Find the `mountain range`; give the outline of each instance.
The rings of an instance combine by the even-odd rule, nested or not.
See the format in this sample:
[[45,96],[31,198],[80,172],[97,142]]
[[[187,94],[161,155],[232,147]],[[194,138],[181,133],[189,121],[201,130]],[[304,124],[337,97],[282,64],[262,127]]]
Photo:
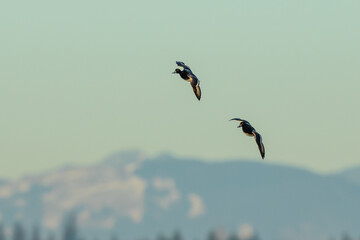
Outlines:
[[95,236],[101,239],[115,233],[123,239],[153,238],[160,233],[170,234],[176,230],[180,230],[185,239],[204,239],[210,230],[234,233],[244,237],[256,234],[265,240],[320,240],[339,235],[346,232],[355,236],[360,236],[360,168],[353,168],[336,174],[322,175],[298,168],[271,164],[265,161],[237,159],[212,162],[196,159],[180,159],[168,154],[152,158],[147,157],[138,150],[113,154],[97,164],[89,166],[72,166],[37,175],[10,181],[0,180],[0,220],[8,229],[15,221],[20,221],[26,226],[40,225],[49,232],[53,231],[58,233],[63,224],[64,215],[74,211],[77,216],[77,223],[82,236]]

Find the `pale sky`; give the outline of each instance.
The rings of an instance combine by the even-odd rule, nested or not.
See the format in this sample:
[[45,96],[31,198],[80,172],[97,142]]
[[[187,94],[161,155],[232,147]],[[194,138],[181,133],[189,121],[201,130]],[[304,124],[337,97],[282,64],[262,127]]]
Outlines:
[[[23,176],[70,164],[85,164],[97,162],[106,156],[120,150],[139,149],[152,156],[166,152],[182,157],[197,157],[212,160],[228,158],[248,158],[262,162],[254,139],[244,135],[235,122],[229,122],[229,118],[238,117],[248,120],[263,137],[266,150],[265,162],[301,167],[324,173],[336,171],[360,164],[358,149],[360,126],[359,94],[360,82],[360,0],[335,1],[331,0],[305,1],[296,0],[254,1],[235,0],[215,1],[84,1],[47,1],[43,0],[25,1],[5,1],[0,2],[0,114],[1,123],[0,146],[0,178]],[[189,84],[173,73],[178,59],[189,65],[200,80],[203,96],[199,103],[195,97]]]

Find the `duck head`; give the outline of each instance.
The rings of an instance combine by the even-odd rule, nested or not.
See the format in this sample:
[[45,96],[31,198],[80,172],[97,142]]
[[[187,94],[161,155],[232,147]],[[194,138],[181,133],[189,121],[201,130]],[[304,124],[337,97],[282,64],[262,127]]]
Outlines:
[[177,67],[173,73],[174,74],[178,73],[178,74],[182,71],[179,69]]

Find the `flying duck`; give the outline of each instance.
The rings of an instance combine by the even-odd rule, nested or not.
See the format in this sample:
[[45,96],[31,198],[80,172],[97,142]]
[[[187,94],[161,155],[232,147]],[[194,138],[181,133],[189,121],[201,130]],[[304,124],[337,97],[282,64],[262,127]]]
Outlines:
[[265,156],[265,150],[264,146],[262,142],[262,138],[260,134],[254,129],[248,121],[238,118],[232,118],[234,119],[230,119],[230,121],[233,120],[240,121],[240,125],[237,127],[240,128],[242,127],[243,132],[248,136],[254,136],[262,157],[263,160]]
[[200,85],[199,87],[200,82],[197,77],[193,74],[190,68],[182,62],[178,61],[176,61],[176,63],[179,67],[183,67],[183,71],[178,68],[177,67],[173,73],[174,74],[179,74],[181,78],[185,80],[186,81],[190,82],[190,86],[191,85],[196,96],[199,101],[200,101],[201,96],[201,92]]

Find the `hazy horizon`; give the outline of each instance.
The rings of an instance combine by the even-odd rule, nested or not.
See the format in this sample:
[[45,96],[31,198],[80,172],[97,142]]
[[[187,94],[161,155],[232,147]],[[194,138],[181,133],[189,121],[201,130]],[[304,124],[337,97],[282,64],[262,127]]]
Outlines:
[[71,163],[65,163],[61,165],[46,169],[31,172],[27,173],[17,176],[0,176],[0,180],[12,181],[16,181],[21,179],[25,179],[29,177],[34,177],[52,173],[56,172],[60,170],[76,168],[83,168],[92,167],[103,164],[110,159],[115,158],[122,163],[121,157],[125,159],[125,163],[134,156],[140,157],[141,161],[151,161],[155,159],[164,158],[170,158],[169,161],[176,160],[185,161],[185,162],[194,160],[206,163],[221,163],[238,162],[258,164],[262,164],[266,166],[282,167],[306,171],[315,174],[323,175],[324,176],[336,174],[340,174],[346,171],[358,169],[360,168],[360,164],[355,166],[338,169],[334,171],[328,172],[317,171],[311,168],[306,167],[302,166],[297,166],[290,164],[275,162],[265,161],[260,158],[254,158],[234,157],[214,159],[210,158],[210,159],[200,157],[176,155],[168,151],[166,151],[156,154],[148,154],[140,149],[131,149],[113,152],[95,161],[91,162],[85,162],[81,163],[77,162]]

